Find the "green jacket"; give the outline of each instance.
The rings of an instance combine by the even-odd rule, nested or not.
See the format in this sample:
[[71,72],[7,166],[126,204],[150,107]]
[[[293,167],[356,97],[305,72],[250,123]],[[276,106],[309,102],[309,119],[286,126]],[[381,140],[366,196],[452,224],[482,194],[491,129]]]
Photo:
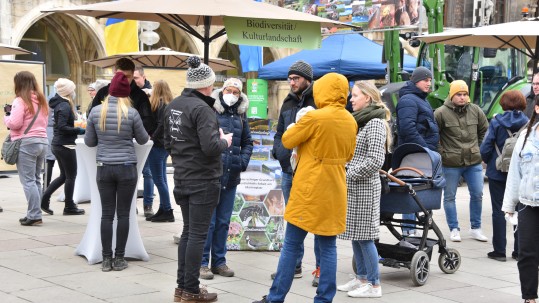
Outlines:
[[442,106],[435,110],[435,119],[440,129],[440,143],[437,148],[442,157],[442,162],[444,166],[451,167],[460,167],[473,165],[481,163],[482,159],[480,153],[480,145],[488,129],[488,120],[480,107],[474,104],[470,103],[462,107],[456,107],[450,100],[446,100]]

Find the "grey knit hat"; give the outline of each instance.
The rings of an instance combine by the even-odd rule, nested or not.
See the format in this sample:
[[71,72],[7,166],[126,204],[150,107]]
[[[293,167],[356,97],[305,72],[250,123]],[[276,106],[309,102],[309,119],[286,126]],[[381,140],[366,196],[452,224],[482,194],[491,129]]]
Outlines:
[[433,79],[433,76],[430,70],[422,66],[418,67],[414,70],[410,79],[413,83],[416,83],[422,80],[429,78]]
[[187,71],[187,75],[186,88],[198,89],[208,87],[214,84],[215,80],[215,74],[213,70],[207,65],[201,62],[200,58],[196,56],[190,56],[187,60],[189,67]]
[[313,73],[312,66],[306,62],[302,60],[300,60],[295,62],[295,63],[291,65],[289,70],[288,75],[295,74],[303,77],[309,81],[313,81]]

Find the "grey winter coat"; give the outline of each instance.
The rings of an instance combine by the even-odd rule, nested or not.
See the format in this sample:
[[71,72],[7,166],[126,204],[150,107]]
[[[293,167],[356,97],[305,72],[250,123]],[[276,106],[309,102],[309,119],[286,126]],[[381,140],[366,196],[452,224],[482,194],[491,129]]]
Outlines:
[[347,208],[346,229],[344,233],[338,236],[339,239],[348,240],[374,240],[379,237],[380,203],[381,186],[378,172],[381,168],[384,162],[385,157],[386,131],[385,125],[381,119],[373,119],[360,129],[356,137],[356,146],[353,158],[346,166],[347,198]]
[[118,133],[117,116],[117,97],[109,96],[105,130],[101,130],[99,124],[102,105],[99,105],[92,110],[87,120],[87,125],[85,138],[85,144],[90,147],[97,147],[96,162],[110,165],[121,164],[130,164],[137,163],[137,159],[133,141],[133,137],[141,145],[145,144],[149,140],[149,136],[144,127],[139,114],[136,109],[129,107],[128,112],[127,119],[122,119],[120,130]]

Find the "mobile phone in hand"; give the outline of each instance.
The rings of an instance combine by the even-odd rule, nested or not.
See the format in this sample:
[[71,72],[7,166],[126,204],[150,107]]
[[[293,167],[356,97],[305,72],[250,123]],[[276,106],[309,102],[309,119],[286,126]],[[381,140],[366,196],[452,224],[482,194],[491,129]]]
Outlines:
[[6,113],[10,113],[12,108],[12,105],[10,104],[6,104],[4,107],[4,112]]

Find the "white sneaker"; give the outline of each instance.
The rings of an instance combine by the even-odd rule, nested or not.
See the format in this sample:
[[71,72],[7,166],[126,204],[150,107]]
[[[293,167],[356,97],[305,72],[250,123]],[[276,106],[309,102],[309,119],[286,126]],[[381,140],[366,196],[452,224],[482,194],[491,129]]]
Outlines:
[[423,235],[423,230],[416,229],[414,232],[415,233],[411,236],[419,237],[422,237]]
[[459,230],[457,228],[453,228],[455,229],[451,230],[450,236],[450,240],[454,242],[461,242],[461,239]]
[[488,238],[482,234],[482,232],[480,228],[478,229],[471,229],[470,232],[470,236],[474,239],[483,242],[487,242],[488,240]]
[[354,290],[362,286],[367,284],[363,284],[359,279],[355,278],[354,278],[345,284],[337,286],[337,290],[347,292]]
[[370,283],[354,290],[348,292],[347,295],[351,297],[358,298],[377,298],[382,297],[382,290],[381,286],[374,288]]

